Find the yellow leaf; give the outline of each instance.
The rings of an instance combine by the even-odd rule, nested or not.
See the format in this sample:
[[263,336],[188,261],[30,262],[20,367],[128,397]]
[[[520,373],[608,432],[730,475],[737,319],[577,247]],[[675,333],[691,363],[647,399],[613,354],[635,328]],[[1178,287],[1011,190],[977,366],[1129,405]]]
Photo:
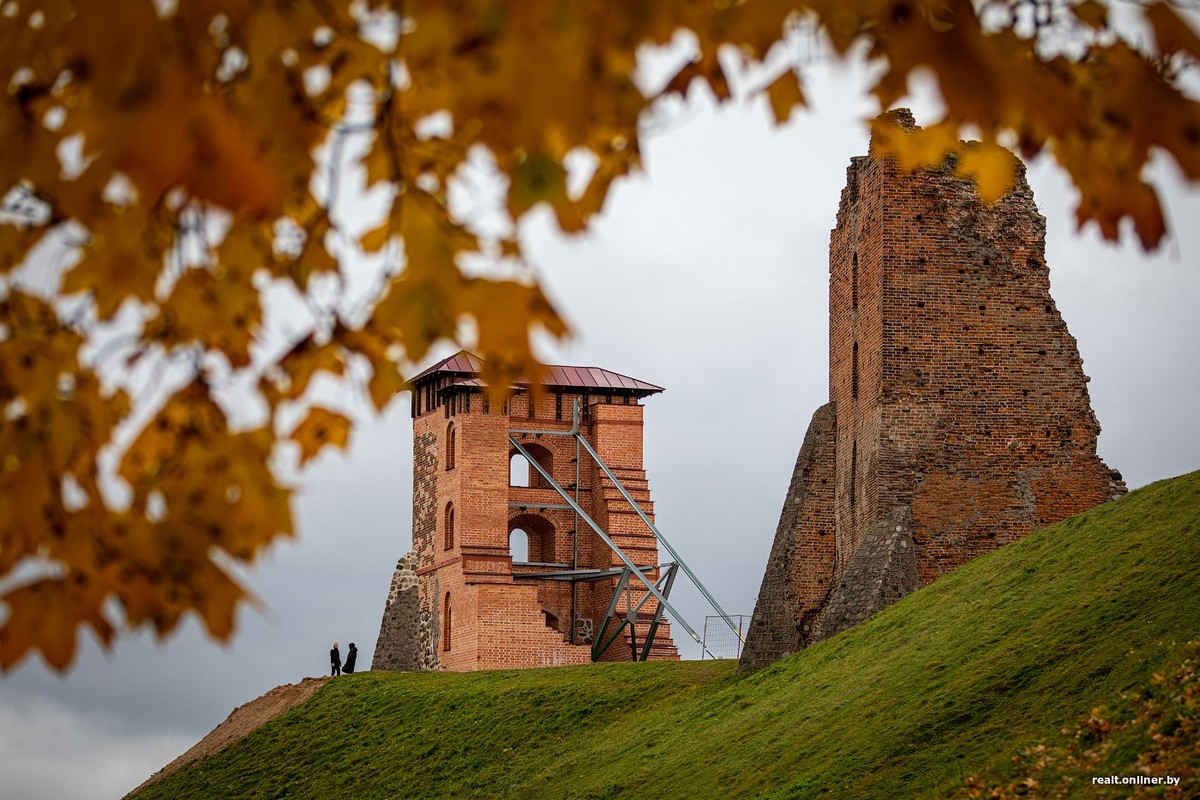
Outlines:
[[927,127],[910,129],[893,114],[885,114],[873,120],[871,146],[873,154],[889,155],[895,158],[900,169],[907,172],[922,168],[942,166],[948,154],[958,151],[959,143],[956,126],[947,121]]
[[313,377],[319,372],[325,372],[336,377],[344,375],[346,367],[345,359],[340,344],[335,340],[319,344],[310,337],[299,342],[278,362],[280,367],[288,377],[289,385],[279,398],[294,399],[300,398],[307,390]]
[[300,255],[294,259],[285,259],[282,265],[286,273],[302,292],[306,291],[310,279],[317,274],[334,273],[338,271],[338,263],[326,247],[326,238],[332,229],[327,217],[321,216],[309,229]]
[[1012,153],[997,144],[985,142],[973,142],[960,149],[955,174],[973,179],[982,200],[989,204],[996,202],[1006,195],[1013,185],[1015,179],[1016,161]]
[[110,319],[128,298],[148,303],[154,301],[154,291],[173,232],[170,221],[161,221],[148,213],[141,204],[121,208],[109,206],[89,221],[90,237],[83,251],[83,259],[65,274],[62,291],[67,294],[83,291],[91,291],[100,319]]
[[391,238],[393,231],[392,222],[390,217],[385,219],[379,226],[364,233],[360,239],[360,245],[364,252],[369,253],[376,253],[383,249]]
[[171,397],[155,417],[142,429],[122,458],[117,472],[134,486],[136,503],[143,501],[150,483],[165,469],[178,468],[184,461],[189,445],[201,446],[208,442],[213,442],[226,433],[227,423],[224,413],[210,396],[208,386],[197,378]]
[[197,342],[209,349],[224,353],[234,368],[250,364],[250,349],[261,321],[262,312],[257,291],[251,284],[250,275],[231,264],[211,270],[203,268],[190,269],[179,279],[168,298],[161,306],[159,318],[147,326],[147,337],[160,339],[168,346]]
[[1083,23],[1094,29],[1102,29],[1108,26],[1108,6],[1096,0],[1084,0],[1070,6],[1072,13]]
[[706,54],[700,58],[683,65],[670,79],[662,91],[662,95],[671,94],[687,95],[694,81],[699,80],[708,85],[710,89],[719,101],[727,100],[731,96],[729,87],[722,68],[715,58]]
[[0,276],[20,266],[29,252],[37,243],[45,232],[43,227],[28,227],[14,224],[0,223]]
[[335,326],[333,337],[349,351],[364,356],[372,366],[373,373],[368,385],[368,391],[376,411],[382,412],[398,393],[409,387],[401,375],[394,360],[388,356],[391,350],[387,340],[377,335],[371,329],[353,330],[339,324]]
[[788,69],[766,88],[776,123],[783,124],[790,118],[793,111],[796,107],[805,105],[805,100],[798,77],[793,71]]
[[522,380],[534,381],[543,369],[531,349],[530,328],[539,327],[557,337],[566,336],[568,328],[539,287],[510,281],[489,281],[478,279],[469,285],[467,312],[476,319],[479,332],[478,350],[483,362],[482,376],[498,401],[512,384]]
[[407,383],[394,364],[387,362],[375,364],[375,369],[368,386],[369,392],[374,406],[378,412],[383,412],[393,399],[402,391],[407,388]]
[[1145,15],[1152,28],[1159,53],[1164,56],[1179,52],[1185,53],[1200,61],[1200,37],[1187,21],[1182,17],[1167,2],[1154,2],[1145,9]]
[[121,579],[114,590],[124,606],[129,625],[152,625],[160,638],[173,630],[187,611],[195,611],[215,640],[228,640],[234,629],[236,604],[244,599],[253,599],[209,557],[206,533],[171,519],[156,525],[143,520],[125,521],[120,543],[124,550],[120,567]]
[[256,270],[263,268],[271,269],[273,259],[273,231],[266,225],[248,217],[235,217],[221,244],[214,250],[219,274],[228,275],[230,270],[236,275],[252,279]]
[[566,170],[560,162],[547,155],[530,155],[512,171],[512,181],[509,192],[509,211],[514,219],[519,219],[525,212],[538,203],[544,201],[556,208],[560,205],[568,202],[566,180]]
[[332,445],[344,451],[348,440],[351,421],[342,414],[320,407],[313,406],[305,418],[292,433],[290,438],[299,444],[301,449],[300,465],[303,466],[327,446]]
[[8,617],[0,631],[0,669],[8,671],[23,659],[30,650],[39,649],[48,665],[61,671],[73,660],[76,644],[76,630],[81,623],[89,625],[103,644],[108,645],[114,634],[112,626],[104,617],[99,602],[74,580],[45,578],[9,591],[0,599],[9,609]]

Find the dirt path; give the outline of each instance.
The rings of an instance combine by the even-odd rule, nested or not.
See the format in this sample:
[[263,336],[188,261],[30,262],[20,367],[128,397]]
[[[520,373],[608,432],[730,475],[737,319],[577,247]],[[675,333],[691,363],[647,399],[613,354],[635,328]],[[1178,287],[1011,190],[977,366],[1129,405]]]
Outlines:
[[248,735],[267,722],[281,715],[311,697],[327,678],[306,678],[299,683],[282,685],[233,710],[227,719],[191,748],[157,772],[126,796],[131,798],[142,789],[181,767],[219,752]]

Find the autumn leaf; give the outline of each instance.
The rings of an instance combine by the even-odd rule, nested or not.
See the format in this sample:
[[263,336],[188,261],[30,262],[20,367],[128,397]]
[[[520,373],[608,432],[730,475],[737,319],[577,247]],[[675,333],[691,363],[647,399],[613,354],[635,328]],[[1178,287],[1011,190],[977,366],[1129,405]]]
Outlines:
[[1108,24],[1108,7],[1097,0],[1084,0],[1069,6],[1071,12],[1081,21],[1090,27],[1096,29],[1106,28]]
[[259,384],[271,405],[276,405],[283,399],[297,399],[303,396],[315,376],[321,372],[335,378],[346,373],[345,352],[338,342],[333,340],[320,343],[313,337],[308,337],[297,343],[279,359],[276,366],[285,379],[282,385],[265,377]]
[[476,321],[480,331],[479,350],[492,354],[483,364],[481,376],[490,388],[494,400],[501,401],[509,386],[521,381],[536,383],[542,371],[533,355],[528,327],[503,324],[497,317],[515,309],[532,325],[537,325],[553,335],[564,336],[568,329],[539,287],[511,281],[493,282],[478,280],[470,284],[467,311]]
[[776,123],[781,124],[787,122],[795,108],[805,105],[805,99],[801,89],[798,76],[791,70],[787,70],[776,78],[766,89]]
[[958,132],[955,125],[946,121],[917,129],[911,129],[900,123],[894,115],[885,114],[873,121],[871,145],[873,152],[895,158],[900,169],[907,172],[926,167],[939,167],[945,160],[947,155],[956,152],[959,146]]
[[1145,8],[1146,21],[1150,24],[1160,54],[1167,55],[1179,52],[1185,53],[1195,59],[1200,60],[1200,38],[1190,24],[1186,21],[1167,2],[1155,2]]
[[357,330],[340,324],[335,330],[333,336],[349,352],[353,352],[365,358],[372,370],[372,376],[368,382],[368,394],[377,412],[383,412],[397,394],[409,387],[392,357],[394,348],[385,338],[376,335],[368,330]]
[[[366,392],[379,412],[406,386],[398,369],[472,330],[494,392],[539,373],[530,331],[566,336],[566,325],[536,282],[468,277],[460,263],[469,253],[520,259],[519,238],[510,231],[488,241],[454,214],[449,189],[481,162],[504,189],[496,204],[517,228],[537,208],[548,207],[563,232],[585,231],[622,178],[642,169],[643,113],[666,95],[684,96],[702,83],[717,103],[765,96],[778,124],[803,104],[803,63],[788,62],[775,80],[735,92],[724,64],[763,65],[798,19],[816,25],[839,57],[866,58],[879,111],[903,100],[915,76],[927,76],[940,95],[945,115],[911,131],[886,119],[872,123],[874,147],[908,171],[955,160],[957,175],[975,182],[984,201],[1002,197],[1014,176],[1005,142],[1026,158],[1049,153],[1080,192],[1077,220],[1116,240],[1129,220],[1144,247],[1156,247],[1166,234],[1164,211],[1145,168],[1156,157],[1172,161],[1189,182],[1200,180],[1200,105],[1184,90],[1181,66],[1200,58],[1200,38],[1187,18],[1162,1],[1126,9],[1131,31],[1150,30],[1152,48],[1111,23],[1111,2],[1072,2],[1071,47],[1046,40],[1062,27],[1024,28],[1018,2],[881,3],[877,0],[609,3],[408,0],[394,43],[367,36],[359,4],[349,0],[138,2],[24,0],[5,4],[0,19],[0,194],[0,276],[0,582],[27,557],[46,558],[61,579],[10,590],[0,642],[0,669],[38,650],[58,669],[69,665],[81,627],[108,641],[116,634],[101,610],[165,637],[187,613],[198,613],[213,636],[227,637],[246,592],[211,558],[217,551],[248,565],[276,538],[292,534],[291,492],[266,465],[287,436],[276,425],[318,376],[345,382],[362,378],[349,364],[369,364]],[[634,78],[646,45],[665,46],[686,30],[695,50],[645,95]],[[217,400],[221,383],[258,386],[268,419],[252,430],[234,430]],[[330,411],[314,409],[296,433],[305,463],[327,442],[345,446],[351,423]],[[61,285],[34,299],[18,266],[60,246],[68,251]],[[118,456],[117,475],[133,489],[129,510],[110,509],[98,487],[104,448]],[[382,219],[366,220],[337,198],[350,181],[391,199]],[[564,160],[571,152],[589,152],[597,163],[586,188],[568,193]],[[312,319],[273,324],[261,298],[279,291]],[[385,264],[373,290],[357,293],[359,251]],[[166,374],[186,385],[167,398],[144,389]],[[86,506],[64,503],[65,484],[76,485]],[[128,329],[105,343],[115,319]]]
[[68,579],[44,578],[9,591],[0,597],[0,601],[8,606],[10,616],[0,631],[0,668],[7,671],[20,662],[31,649],[39,649],[49,666],[62,670],[73,661],[76,645],[76,629],[81,624],[89,625],[103,644],[110,643],[115,633],[111,625],[103,616],[97,600]]
[[44,228],[30,227],[12,224],[0,224],[0,276],[21,265],[28,253],[45,233]]
[[83,248],[83,259],[66,273],[62,289],[65,294],[87,291],[91,293],[101,319],[111,318],[128,299],[149,303],[155,299],[155,287],[163,266],[163,257],[172,242],[164,222],[154,217],[140,203],[126,207],[106,206],[89,221],[90,238]]
[[345,451],[352,421],[343,415],[315,405],[291,434],[290,439],[299,444],[301,449],[300,466],[304,466],[327,446],[332,445]]
[[973,142],[960,149],[955,170],[956,174],[973,180],[982,200],[986,203],[994,203],[1006,195],[1014,184],[1016,172],[1016,160],[1012,153],[996,144],[983,142]]
[[520,218],[530,209],[541,202],[546,202],[558,212],[559,207],[568,202],[566,183],[566,171],[562,164],[546,154],[530,156],[522,160],[514,169],[512,175],[512,183],[509,193],[509,211],[514,219]]
[[373,404],[377,411],[382,413],[396,396],[408,386],[407,382],[394,364],[387,362],[374,363],[374,370],[368,385],[369,394]]
[[227,266],[220,266],[213,270],[202,268],[190,269],[179,279],[168,298],[161,305],[158,318],[148,326],[147,336],[159,339],[169,347],[196,342],[207,348],[224,353],[233,367],[241,367],[250,364],[250,349],[261,321],[262,312],[257,293],[250,284],[249,276],[227,260]]
[[386,219],[380,225],[364,233],[360,239],[360,245],[364,252],[369,253],[376,253],[384,249],[390,240],[394,232],[391,223],[390,219]]

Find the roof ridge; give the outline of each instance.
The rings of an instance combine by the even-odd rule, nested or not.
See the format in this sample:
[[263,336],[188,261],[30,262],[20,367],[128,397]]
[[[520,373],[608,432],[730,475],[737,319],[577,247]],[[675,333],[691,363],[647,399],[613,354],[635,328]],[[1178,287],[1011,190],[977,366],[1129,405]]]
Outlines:
[[[664,388],[632,376],[603,367],[566,364],[546,364],[548,374],[541,378],[540,384],[548,386],[573,387],[587,389],[636,391],[648,394],[663,392]],[[464,349],[435,363],[411,378],[409,383],[414,383],[434,373],[445,372],[468,374],[478,377],[485,359]],[[529,380],[516,381],[517,386],[531,384]],[[464,381],[458,381],[453,385],[462,385]],[[479,379],[478,384],[483,386],[483,381]]]

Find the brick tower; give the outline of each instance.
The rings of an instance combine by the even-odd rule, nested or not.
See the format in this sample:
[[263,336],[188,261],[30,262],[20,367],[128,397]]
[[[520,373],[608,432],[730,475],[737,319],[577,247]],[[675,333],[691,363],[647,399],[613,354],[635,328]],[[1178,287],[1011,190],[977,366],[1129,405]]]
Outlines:
[[[385,611],[373,664],[374,669],[445,669],[459,671],[578,664],[598,660],[628,660],[650,631],[657,605],[652,597],[635,612],[636,621],[604,649],[592,647],[611,607],[622,617],[646,595],[646,589],[629,589],[610,607],[622,562],[510,442],[511,435],[652,580],[657,578],[658,550],[654,535],[593,461],[580,453],[571,432],[575,407],[580,408],[579,430],[646,514],[653,515],[642,457],[642,398],[661,391],[660,387],[598,368],[552,367],[537,396],[518,386],[503,408],[492,408],[479,377],[480,360],[462,351],[430,367],[413,379],[413,551],[399,561]],[[665,619],[657,627],[649,659],[678,659]]]
[[[994,206],[983,206],[972,182],[955,178],[950,165],[903,174],[890,159],[869,156],[852,159],[830,243],[830,402],[815,413],[798,457],[740,666],[762,665],[849,627],[972,558],[1124,493],[1124,483],[1095,455],[1099,425],[1090,405],[1080,354],[1049,293],[1049,274],[1044,255],[1045,228],[1020,164],[1014,189]],[[896,111],[897,122],[912,130],[911,114]]]

